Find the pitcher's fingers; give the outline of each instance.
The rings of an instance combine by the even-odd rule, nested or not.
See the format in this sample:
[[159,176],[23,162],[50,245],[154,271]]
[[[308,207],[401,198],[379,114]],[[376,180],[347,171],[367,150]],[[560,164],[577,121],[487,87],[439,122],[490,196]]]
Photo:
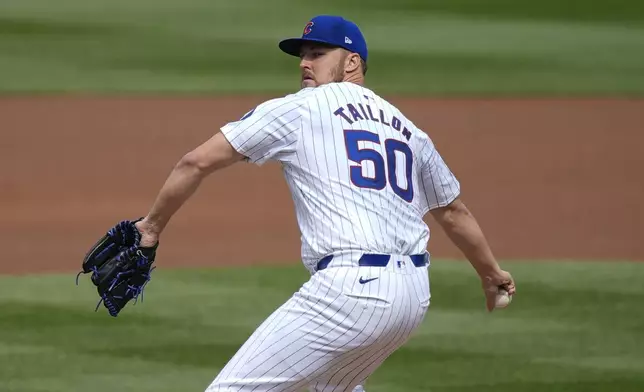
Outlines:
[[513,281],[511,281],[509,282],[504,284],[499,287],[507,291],[509,295],[513,295],[516,291],[516,287]]
[[486,307],[488,311],[488,312],[492,312],[494,310],[496,299],[496,294],[488,291],[486,293],[485,291],[486,303]]

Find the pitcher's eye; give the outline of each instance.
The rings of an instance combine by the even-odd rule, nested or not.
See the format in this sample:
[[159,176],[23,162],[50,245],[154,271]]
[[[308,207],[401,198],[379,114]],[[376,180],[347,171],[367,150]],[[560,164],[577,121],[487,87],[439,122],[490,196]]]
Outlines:
[[303,50],[300,54],[300,59],[308,58],[311,59],[315,59],[323,56],[327,53],[326,52],[322,50],[312,50],[308,52]]

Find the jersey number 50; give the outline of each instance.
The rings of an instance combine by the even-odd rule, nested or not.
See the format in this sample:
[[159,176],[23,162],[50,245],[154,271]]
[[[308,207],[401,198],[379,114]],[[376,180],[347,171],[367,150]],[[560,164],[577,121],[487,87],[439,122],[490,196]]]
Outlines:
[[[413,201],[413,193],[412,171],[413,155],[411,150],[406,143],[393,139],[387,139],[383,142],[386,153],[386,159],[376,150],[365,148],[359,148],[358,142],[362,141],[380,144],[379,134],[361,130],[345,130],[344,137],[348,158],[358,164],[350,166],[350,177],[352,182],[359,187],[380,190],[384,189],[388,183],[394,193],[405,201],[409,202]],[[396,152],[403,153],[405,165],[405,182],[404,187],[400,185],[397,175],[397,165]],[[372,161],[376,174],[372,177],[364,177],[362,163],[366,161]]]

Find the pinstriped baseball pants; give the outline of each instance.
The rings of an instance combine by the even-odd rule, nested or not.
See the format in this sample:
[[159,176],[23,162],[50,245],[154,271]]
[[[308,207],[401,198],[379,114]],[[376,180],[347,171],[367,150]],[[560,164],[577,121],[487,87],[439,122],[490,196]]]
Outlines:
[[316,272],[294,295],[263,322],[225,366],[205,392],[252,392],[285,391],[341,392],[362,391],[361,384],[397,349],[405,343],[424,318],[430,303],[428,266],[415,267],[407,257],[395,257],[386,267],[332,267]]

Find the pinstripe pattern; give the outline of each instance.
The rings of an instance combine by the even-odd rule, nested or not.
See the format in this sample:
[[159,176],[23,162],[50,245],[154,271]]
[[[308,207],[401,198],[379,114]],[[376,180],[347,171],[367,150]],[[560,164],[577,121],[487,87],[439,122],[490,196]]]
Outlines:
[[[264,102],[240,120],[223,126],[221,131],[234,148],[247,157],[249,162],[261,165],[271,160],[280,162],[294,202],[296,216],[302,235],[302,261],[312,275],[302,288],[262,323],[227,364],[208,388],[208,392],[253,391],[300,391],[307,388],[316,392],[362,391],[362,383],[398,348],[405,343],[424,318],[430,302],[428,267],[416,267],[406,255],[425,253],[430,233],[422,218],[431,209],[447,205],[459,195],[460,185],[427,135],[419,129],[396,108],[367,88],[350,83],[333,83]],[[363,253],[392,254],[392,261],[385,267],[358,266],[358,260]],[[385,186],[378,188],[360,185],[351,174],[351,167],[359,164],[361,176],[376,183],[378,176],[385,176]],[[345,131],[358,135],[377,134],[377,142],[359,139],[356,145],[350,146]],[[328,255],[335,256],[327,268],[317,272],[317,261]],[[378,167],[373,154],[381,155],[385,171]],[[386,140],[393,140],[397,150],[387,150]],[[359,283],[360,277],[376,279],[364,284]],[[414,196],[405,199],[401,192],[408,192]],[[411,177],[407,178],[407,165],[411,165]],[[358,161],[368,149],[367,160]]]
[[[247,391],[300,391],[307,387],[314,391],[351,391],[370,374],[394,351],[403,344],[424,318],[430,300],[427,268],[414,266],[408,258],[401,256],[395,260],[406,260],[400,268],[393,262],[387,267],[337,267],[319,271],[291,298],[262,323],[221,372],[206,391],[210,392]],[[379,277],[374,283],[359,284],[360,276]]]

